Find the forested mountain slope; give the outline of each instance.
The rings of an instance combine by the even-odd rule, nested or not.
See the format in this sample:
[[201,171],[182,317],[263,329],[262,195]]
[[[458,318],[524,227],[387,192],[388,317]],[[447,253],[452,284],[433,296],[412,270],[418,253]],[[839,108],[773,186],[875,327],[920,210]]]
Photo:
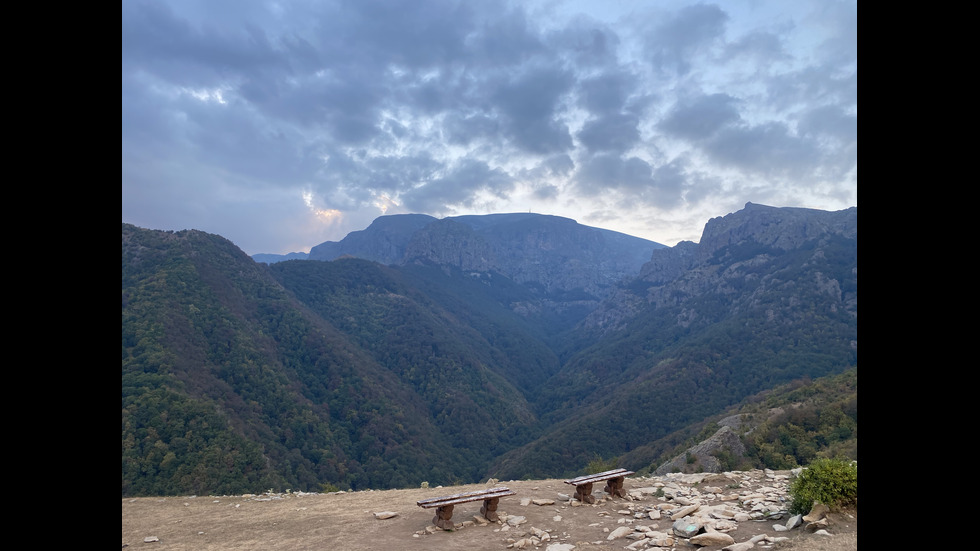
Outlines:
[[[469,245],[482,226],[501,219],[435,221],[416,216],[404,219],[420,226],[410,238],[377,246],[399,248],[404,261],[388,265],[356,258],[257,263],[224,238],[196,231],[164,232],[123,225],[122,391],[123,495],[259,492],[267,489],[390,488],[478,481],[487,478],[557,477],[579,473],[595,458],[621,458],[630,469],[650,468],[687,430],[779,384],[840,374],[856,366],[856,208],[834,213],[749,205],[742,211],[708,221],[701,242],[651,249],[648,261],[615,283],[607,279],[614,270],[568,270],[572,276],[551,280],[498,271],[503,253],[489,249],[498,260],[481,266]],[[581,255],[538,270],[537,274],[559,274],[562,263],[578,266],[598,262],[595,248],[573,240]],[[554,246],[566,238],[540,236],[569,223],[548,219],[522,247]],[[509,215],[511,224],[542,219]]]
[[[257,264],[224,238],[195,231],[165,232],[145,230],[123,224],[122,392],[123,406],[123,495],[254,491],[281,486],[311,491],[329,487],[399,487],[430,479],[435,484],[480,478],[490,458],[527,432],[535,419],[519,391],[485,362],[492,354],[475,333],[465,336],[449,315],[410,290],[403,289],[377,264],[356,260],[333,263],[294,261],[310,281],[332,281],[305,305],[288,292],[264,265]],[[357,317],[331,317],[344,325],[342,331],[314,311],[317,305]]]
[[[625,282],[579,326],[570,342],[576,343],[561,368],[544,386],[533,402],[550,429],[541,438],[500,458],[493,470],[508,478],[528,471],[532,477],[572,472],[590,457],[617,457],[722,411],[759,391],[800,378],[815,378],[841,372],[857,363],[857,257],[856,208],[834,213],[804,209],[782,209],[750,204],[742,211],[708,222],[700,245],[683,243],[675,248],[655,251],[639,277]],[[656,458],[633,455],[629,468],[640,468]]]

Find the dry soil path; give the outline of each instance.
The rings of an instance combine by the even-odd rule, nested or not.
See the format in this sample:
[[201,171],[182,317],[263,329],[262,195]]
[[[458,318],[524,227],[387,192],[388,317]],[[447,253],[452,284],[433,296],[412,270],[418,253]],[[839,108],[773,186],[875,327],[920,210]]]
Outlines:
[[[456,487],[319,494],[273,494],[246,496],[208,496],[122,499],[122,544],[124,549],[155,551],[180,550],[291,550],[362,551],[503,550],[534,528],[547,531],[552,539],[536,548],[543,551],[552,543],[574,544],[576,551],[625,548],[632,540],[607,540],[609,533],[625,524],[644,524],[669,533],[671,521],[638,519],[623,513],[629,504],[651,506],[666,499],[650,496],[638,501],[619,499],[602,500],[594,505],[573,506],[559,498],[575,491],[561,480],[501,481],[517,493],[499,500],[498,514],[524,516],[528,521],[515,528],[503,524],[469,525],[454,531],[425,532],[432,522],[434,510],[417,507],[416,500],[480,489],[485,485],[465,485]],[[738,543],[760,534],[789,537],[791,541],[768,546],[772,550],[857,551],[857,523],[856,510],[833,515],[828,537],[797,530],[777,533],[771,521],[740,522],[737,530],[730,533]],[[453,518],[458,524],[479,515],[481,501],[456,505]],[[522,504],[525,499],[555,499],[553,505]],[[649,480],[626,479],[626,489],[649,484]],[[698,548],[680,540],[673,548],[711,550],[710,546]],[[389,511],[398,515],[381,521],[374,514]]]

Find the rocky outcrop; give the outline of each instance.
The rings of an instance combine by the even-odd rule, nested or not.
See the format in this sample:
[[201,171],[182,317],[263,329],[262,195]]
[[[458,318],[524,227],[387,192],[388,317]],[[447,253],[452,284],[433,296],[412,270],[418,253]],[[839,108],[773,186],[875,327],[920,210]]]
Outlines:
[[325,242],[312,248],[309,254],[309,260],[329,261],[347,255],[374,261],[383,264],[391,264],[400,261],[403,257],[407,246],[416,231],[437,220],[432,216],[417,214],[380,216],[366,229],[349,233],[341,242]]
[[[645,309],[680,307],[676,323],[686,328],[692,323],[712,323],[719,319],[705,317],[703,309],[687,306],[693,301],[715,296],[719,305],[730,297],[730,304],[716,310],[726,314],[754,311],[776,319],[784,312],[796,310],[806,294],[814,293],[835,312],[846,312],[855,319],[857,310],[856,274],[857,207],[834,212],[797,208],[779,208],[747,203],[743,210],[708,220],[699,243],[682,242],[671,248],[653,251],[649,262],[643,265],[636,277],[620,283],[582,323],[586,329],[604,333],[621,329]],[[779,304],[765,304],[772,297],[780,297]]]
[[782,251],[798,248],[807,242],[833,235],[857,239],[857,207],[852,207],[844,210],[831,212],[813,209],[758,205],[750,202],[742,210],[720,217],[710,219],[705,226],[699,243],[698,254],[699,262],[706,262],[714,255],[726,247],[748,242]]
[[332,260],[347,255],[387,264],[428,263],[479,273],[497,272],[535,291],[555,304],[545,303],[550,308],[563,308],[568,301],[589,301],[588,308],[594,308],[617,282],[636,275],[654,250],[667,248],[662,244],[616,232],[582,225],[568,218],[530,213],[452,216],[441,220],[425,215],[396,215],[379,217],[367,229],[351,233],[340,242],[327,242],[312,248],[309,260]]
[[721,463],[714,454],[724,452],[739,457],[745,455],[745,448],[739,435],[729,426],[722,426],[714,435],[692,447],[657,468],[653,474],[658,475],[664,475],[671,472],[683,472],[687,469],[694,469],[706,472],[716,473],[721,470]]
[[413,233],[399,262],[425,261],[440,265],[453,266],[468,272],[486,272],[496,269],[499,264],[494,250],[485,238],[471,227],[453,219],[445,219],[432,222]]
[[650,260],[643,266],[637,279],[653,285],[662,285],[675,280],[693,267],[698,258],[699,247],[697,243],[686,241],[682,241],[673,247],[653,251]]

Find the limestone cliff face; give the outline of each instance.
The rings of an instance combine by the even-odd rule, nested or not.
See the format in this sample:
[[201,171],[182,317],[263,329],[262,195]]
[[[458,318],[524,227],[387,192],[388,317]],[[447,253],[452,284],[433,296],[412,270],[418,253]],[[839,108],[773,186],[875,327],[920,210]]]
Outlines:
[[[797,208],[778,208],[748,203],[741,211],[708,220],[699,243],[682,242],[671,248],[653,251],[649,262],[642,267],[637,277],[619,284],[582,323],[587,329],[604,332],[620,329],[644,309],[678,307],[677,323],[686,327],[700,318],[707,321],[706,313],[692,305],[695,299],[700,300],[707,296],[730,297],[727,312],[755,310],[774,319],[799,317],[799,302],[810,292],[831,298],[832,308],[857,316],[856,269],[857,207],[834,212]],[[849,266],[843,272],[839,266]]]
[[705,226],[698,248],[698,260],[702,263],[708,262],[713,255],[723,248],[748,242],[784,251],[800,247],[807,242],[833,235],[856,239],[857,233],[857,208],[853,207],[841,211],[831,212],[812,209],[783,207],[783,208],[747,203],[742,210],[724,216],[710,219]]
[[312,248],[309,254],[309,260],[329,261],[347,255],[374,261],[383,264],[392,264],[402,260],[405,250],[414,232],[438,219],[427,215],[407,214],[378,217],[367,229],[349,233],[341,242],[326,242]]
[[440,265],[457,267],[468,272],[487,272],[497,268],[498,263],[495,250],[487,240],[470,226],[453,219],[436,220],[417,231],[412,236],[399,263],[425,261]]
[[720,461],[714,455],[718,452],[726,452],[738,457],[744,456],[745,448],[738,433],[728,426],[722,426],[714,435],[690,448],[683,453],[660,466],[653,472],[654,476],[660,476],[673,472],[710,472],[714,473],[721,472]]
[[619,280],[636,275],[654,250],[666,248],[661,244],[612,231],[582,225],[568,218],[528,213],[454,216],[440,220],[422,215],[381,216],[365,230],[351,233],[339,243],[328,242],[312,248],[310,260],[332,260],[346,254],[387,264],[425,262],[458,268],[470,272],[497,272],[538,291],[543,296],[576,294],[575,300],[591,300],[597,304]]

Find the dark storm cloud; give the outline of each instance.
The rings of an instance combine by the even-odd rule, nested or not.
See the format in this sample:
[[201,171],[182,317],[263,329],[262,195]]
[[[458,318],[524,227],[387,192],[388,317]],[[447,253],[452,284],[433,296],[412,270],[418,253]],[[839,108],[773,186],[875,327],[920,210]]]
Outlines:
[[564,97],[571,89],[575,77],[568,71],[545,66],[540,66],[524,72],[500,86],[492,97],[501,115],[505,134],[515,142],[523,151],[539,154],[547,154],[565,151],[572,146],[572,138],[568,126],[556,117]]
[[845,72],[833,65],[813,65],[794,71],[775,75],[767,81],[767,102],[774,107],[781,109],[789,109],[799,105],[811,105],[834,104],[850,106],[857,106],[857,72]]
[[744,170],[750,173],[778,178],[799,178],[808,176],[819,160],[820,150],[814,141],[792,135],[789,129],[785,124],[773,122],[752,126],[745,125],[723,129],[706,143],[704,149],[710,158],[724,165]]
[[505,197],[514,187],[513,179],[503,171],[489,167],[485,162],[471,159],[464,159],[457,166],[451,167],[445,176],[432,179],[424,184],[403,192],[402,196],[407,207],[414,212],[433,212],[444,214],[448,211],[447,207],[452,206],[473,207],[477,193],[483,192],[499,197]]
[[810,176],[824,158],[815,133],[847,134],[850,120],[835,109],[823,109],[808,115],[801,125],[802,133],[794,133],[787,123],[772,121],[751,125],[741,115],[737,107],[743,102],[724,94],[714,94],[693,98],[678,105],[661,121],[659,128],[672,137],[686,140],[713,161],[721,165],[746,171],[751,174],[769,176],[777,178]]
[[349,191],[352,196],[359,191],[379,192],[393,195],[411,190],[417,183],[431,180],[443,169],[442,164],[425,155],[411,156],[376,156],[366,157],[350,156],[339,153],[336,157],[336,162],[332,156],[328,165],[328,171],[337,177],[337,186]]
[[586,122],[583,128],[578,134],[579,141],[591,152],[611,152],[624,153],[640,141],[640,134],[638,129],[639,117],[632,114],[625,114],[620,113],[606,116]]
[[122,68],[154,74],[168,82],[188,86],[217,86],[231,79],[246,78],[250,75],[274,75],[290,70],[291,63],[312,56],[310,48],[303,41],[288,40],[274,45],[263,29],[248,23],[228,29],[220,25],[193,23],[164,3],[134,0],[122,3]]
[[846,113],[839,105],[829,105],[815,108],[805,113],[799,123],[799,132],[803,135],[818,138],[828,138],[833,139],[844,145],[856,144],[857,138],[857,116]]
[[600,114],[618,113],[625,108],[629,99],[637,90],[639,83],[637,75],[623,70],[615,69],[594,77],[585,78],[580,82],[579,101],[581,106],[593,113]]
[[634,208],[638,205],[656,206],[660,208],[671,208],[680,204],[684,193],[690,184],[687,163],[684,159],[676,159],[655,168],[645,161],[636,157],[623,158],[615,155],[602,154],[594,157],[587,162],[577,174],[576,186],[580,193],[587,196],[597,196],[610,191],[616,192],[618,198],[615,202],[623,208]]
[[664,118],[659,125],[662,130],[672,136],[696,142],[710,138],[724,127],[738,123],[741,118],[737,108],[738,100],[725,94],[711,94],[683,100],[672,109]]
[[636,157],[622,158],[617,155],[605,154],[600,154],[588,160],[577,173],[577,187],[584,195],[598,195],[605,189],[615,189],[621,191],[639,192],[654,185],[651,166],[646,162]]
[[570,22],[568,26],[548,33],[545,39],[547,43],[564,57],[567,63],[584,71],[589,71],[614,66],[619,62],[618,52],[621,42],[619,35],[614,30],[591,19],[578,18]]
[[738,107],[741,101],[723,94],[697,97],[678,105],[663,119],[659,126],[668,135],[686,140],[714,162],[752,174],[776,178],[792,178],[809,179],[815,176],[831,174],[837,178],[843,177],[856,160],[856,153],[832,160],[823,144],[826,139],[833,138],[846,149],[856,138],[856,117],[848,115],[839,106],[826,106],[806,111],[798,122],[795,132],[786,122],[772,121],[751,124],[739,114]]
[[751,63],[757,63],[761,69],[768,69],[773,63],[789,61],[791,57],[786,50],[785,46],[779,36],[770,32],[760,31],[751,33],[727,45],[722,54],[722,63],[729,63],[743,61]]
[[654,25],[647,40],[649,60],[661,71],[674,71],[682,75],[688,73],[694,65],[695,57],[706,54],[722,40],[730,16],[718,6],[711,4],[698,4],[681,8],[672,16]]

